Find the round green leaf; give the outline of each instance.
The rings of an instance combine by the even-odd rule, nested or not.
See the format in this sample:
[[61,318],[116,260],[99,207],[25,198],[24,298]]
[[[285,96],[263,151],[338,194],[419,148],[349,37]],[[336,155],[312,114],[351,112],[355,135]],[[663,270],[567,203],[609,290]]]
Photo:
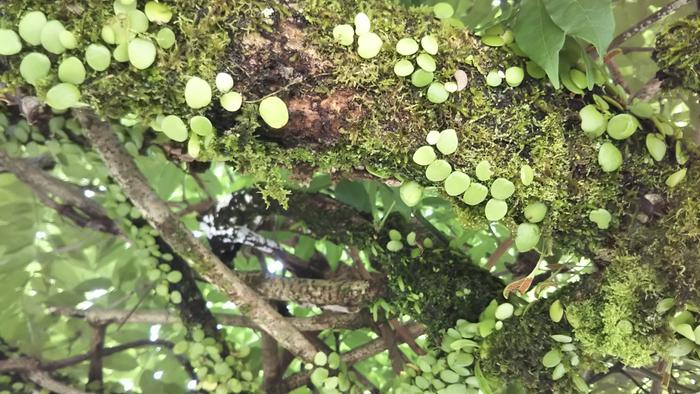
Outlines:
[[524,252],[528,251],[532,249],[536,246],[540,239],[540,231],[539,227],[535,224],[527,223],[523,223],[518,226],[515,239],[515,243],[516,249],[520,252]]
[[490,190],[492,196],[497,199],[501,200],[505,200],[513,194],[515,190],[515,186],[512,182],[507,179],[503,178],[496,178],[492,184]]
[[374,33],[370,32],[362,34],[358,38],[358,47],[357,51],[359,56],[365,59],[369,59],[374,57],[378,55],[381,49],[383,43],[380,37]]
[[557,334],[553,334],[555,335],[551,335],[551,338],[560,343],[571,343],[573,339],[569,336],[567,335]]
[[61,32],[65,30],[65,29],[61,22],[55,20],[51,20],[46,23],[43,28],[41,32],[41,43],[44,48],[49,52],[55,54],[60,54],[65,51],[65,47],[61,44],[59,36]]
[[144,10],[146,16],[149,21],[160,24],[168,23],[172,17],[172,11],[168,5],[161,3],[153,1],[149,1],[145,6]]
[[75,85],[79,85],[83,83],[86,76],[86,72],[85,68],[80,60],[76,57],[70,57],[63,60],[59,66],[58,71],[58,76],[61,81],[71,83]]
[[595,105],[589,104],[582,108],[579,112],[581,119],[581,129],[588,135],[592,137],[599,137],[604,133],[608,125],[606,118],[600,113]]
[[189,122],[190,128],[193,132],[199,135],[204,136],[210,135],[213,131],[213,127],[211,122],[208,118],[203,116],[198,115],[192,117]]
[[424,70],[431,73],[435,71],[436,69],[436,63],[434,58],[430,55],[426,53],[421,53],[423,54],[418,55],[416,59],[416,61],[419,67]]
[[607,132],[610,137],[617,140],[622,140],[627,138],[631,136],[637,129],[639,125],[638,120],[633,116],[629,114],[618,114],[610,119],[607,125]]
[[431,130],[426,136],[426,142],[431,145],[436,145],[439,140],[440,136],[440,132],[436,130]]
[[397,42],[396,46],[396,50],[400,55],[408,56],[412,55],[418,51],[419,47],[417,42],[412,38],[408,37],[402,39]]
[[499,86],[502,82],[502,77],[499,71],[495,70],[493,70],[488,73],[486,77],[486,81],[487,85],[494,87],[495,87]]
[[408,60],[404,59],[400,59],[394,66],[394,72],[397,76],[404,77],[409,75],[414,72],[414,67],[412,63]]
[[452,17],[454,13],[454,10],[451,4],[444,2],[442,2],[434,5],[433,10],[435,17],[439,19],[446,19]]
[[663,136],[657,135],[658,134],[648,133],[646,137],[645,143],[648,151],[655,161],[661,161],[664,157],[666,153],[667,147]]
[[499,47],[505,45],[505,40],[499,35],[485,35],[481,37],[481,39],[482,43],[488,46],[497,47]]
[[505,78],[508,85],[512,87],[516,87],[520,85],[524,78],[524,70],[520,67],[511,67],[505,70]]
[[333,34],[334,41],[344,46],[349,46],[353,44],[354,40],[354,31],[353,27],[347,24],[341,24],[343,25],[338,25],[334,27],[332,34]]
[[456,196],[461,194],[465,192],[469,186],[471,182],[470,177],[466,174],[460,171],[453,171],[447,178],[444,183],[445,189],[448,195],[452,196]]
[[221,72],[216,75],[215,84],[217,88],[220,92],[225,93],[231,90],[234,84],[232,76],[228,73],[225,72]]
[[148,30],[149,20],[146,15],[142,11],[138,10],[130,10],[127,14],[127,19],[129,26],[130,30],[136,33],[143,33]]
[[13,30],[5,29],[0,29],[0,55],[7,56],[14,55],[18,53],[22,50],[22,44],[19,36]]
[[495,311],[495,315],[496,319],[501,320],[505,320],[509,318],[513,315],[514,310],[514,306],[512,304],[508,303],[503,303],[498,306]]
[[20,73],[22,76],[28,83],[33,84],[48,76],[51,66],[50,60],[46,55],[36,52],[25,55],[20,64]]
[[318,366],[322,366],[326,365],[327,361],[327,355],[323,352],[317,352],[314,357],[314,364]]
[[337,369],[340,367],[341,363],[341,359],[339,354],[335,352],[333,352],[328,355],[328,364],[329,368],[333,369]]
[[[42,11],[32,11],[25,14],[20,20],[18,28],[19,34],[29,45],[34,46],[41,44],[41,33],[47,21],[46,17]],[[5,40],[0,39],[0,43]]]
[[442,83],[437,82],[433,82],[429,87],[427,91],[427,97],[430,102],[437,104],[443,103],[449,98],[449,94]]
[[543,356],[542,363],[545,367],[549,368],[553,368],[554,367],[561,362],[561,352],[557,349],[552,349]]
[[544,203],[540,202],[535,202],[527,205],[524,209],[524,215],[527,220],[532,223],[538,223],[542,221],[546,215],[547,211],[547,207]]
[[150,39],[144,38],[135,38],[128,43],[128,50],[129,60],[132,65],[138,69],[141,70],[148,68],[154,63],[156,56],[156,47]]
[[538,65],[534,62],[533,61],[529,61],[527,62],[526,63],[526,70],[528,74],[532,77],[536,79],[541,79],[545,77],[546,75],[545,71]]
[[508,206],[506,202],[501,200],[491,198],[486,204],[485,209],[485,214],[486,218],[490,221],[498,221],[502,219],[507,214]]
[[476,165],[475,170],[476,176],[479,180],[484,181],[490,179],[493,174],[490,163],[486,160],[482,160]]
[[399,191],[401,200],[409,207],[413,207],[417,205],[420,201],[422,197],[423,189],[419,184],[413,181],[409,181],[402,184]]
[[438,42],[436,38],[434,36],[430,35],[425,35],[421,40],[421,46],[425,52],[426,52],[431,55],[436,55],[438,51]]
[[109,66],[111,62],[111,54],[109,50],[105,46],[98,44],[91,44],[86,48],[85,55],[85,59],[87,63],[93,70],[98,71],[102,71],[106,70]]
[[593,210],[589,214],[589,219],[597,225],[599,229],[608,229],[612,216],[608,210],[602,208]]
[[452,167],[446,160],[439,159],[432,162],[427,168],[425,173],[427,178],[431,181],[436,182],[440,182],[444,180],[449,176],[452,171]]
[[180,271],[174,270],[172,271],[171,271],[166,275],[166,279],[171,283],[179,283],[182,279],[182,274]]
[[683,181],[685,177],[687,172],[687,168],[684,168],[680,170],[675,172],[668,176],[668,177],[665,182],[665,183],[668,187],[672,188],[676,186]]
[[403,245],[401,241],[395,240],[391,240],[387,243],[386,247],[388,251],[393,252],[397,252],[403,249]]
[[436,160],[436,155],[433,148],[430,146],[422,146],[414,152],[413,159],[414,162],[419,165],[424,166],[430,165],[432,162]]
[[434,74],[426,71],[422,69],[417,69],[412,75],[411,80],[412,84],[416,87],[424,87],[430,85],[433,80]]
[[277,129],[284,127],[287,123],[289,119],[289,116],[286,104],[279,98],[275,96],[271,96],[262,100],[259,106],[259,112],[264,121],[272,128]]
[[571,69],[569,72],[569,77],[574,84],[575,85],[580,89],[587,89],[588,86],[587,77],[585,73],[577,69]]
[[198,77],[191,77],[186,84],[185,91],[184,93],[186,102],[189,107],[196,109],[202,108],[210,104],[212,96],[211,86],[204,80]]
[[604,172],[611,172],[615,171],[620,168],[623,162],[622,154],[619,149],[609,142],[605,142],[599,149],[598,158],[598,162]]
[[200,151],[201,151],[200,140],[197,134],[191,134],[187,145],[187,152],[191,157],[196,159],[199,155]]
[[158,31],[156,38],[156,41],[159,46],[164,49],[168,49],[172,47],[176,42],[176,38],[175,33],[169,27],[164,27]]
[[68,83],[60,83],[50,88],[46,95],[46,103],[54,109],[59,111],[68,109],[78,104],[81,95],[79,90],[75,85]]
[[520,172],[520,176],[521,182],[523,185],[528,186],[533,182],[534,178],[534,171],[530,165],[524,164],[526,165],[521,166]]
[[242,104],[243,99],[242,95],[238,92],[227,92],[220,97],[220,103],[222,107],[226,110],[230,112],[235,112],[239,110]]
[[436,144],[437,149],[444,155],[449,155],[453,153],[457,150],[458,146],[458,138],[455,129],[446,129],[440,132],[438,140]]
[[74,34],[71,32],[67,30],[63,30],[59,35],[59,40],[62,45],[67,49],[75,49],[77,46],[77,40]]
[[564,309],[560,301],[561,300],[555,300],[550,306],[549,311],[549,315],[552,321],[559,323],[563,317],[564,311]]
[[477,205],[484,201],[488,194],[489,190],[486,186],[476,182],[471,182],[463,195],[462,200],[467,204],[472,206]]
[[120,44],[115,47],[115,48],[112,53],[113,58],[118,62],[124,63],[129,61],[128,50],[128,45],[126,44]]
[[161,127],[164,133],[171,139],[178,142],[182,142],[186,140],[188,136],[188,132],[187,127],[183,121],[177,116],[173,115],[169,115],[162,119]]
[[361,12],[356,14],[354,18],[355,29],[355,33],[359,36],[370,32],[371,28],[371,23],[369,17],[365,13]]
[[458,374],[451,370],[447,369],[446,369],[440,372],[440,379],[447,383],[456,383],[459,379],[460,378]]

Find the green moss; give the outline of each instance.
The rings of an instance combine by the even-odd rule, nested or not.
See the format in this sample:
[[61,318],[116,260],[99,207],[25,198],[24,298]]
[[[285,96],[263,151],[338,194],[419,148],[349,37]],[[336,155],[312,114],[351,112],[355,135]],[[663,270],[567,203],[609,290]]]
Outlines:
[[[458,318],[478,322],[479,315],[491,300],[500,298],[504,283],[472,262],[469,257],[457,251],[449,249],[437,242],[434,248],[412,247],[406,244],[405,237],[411,231],[417,232],[418,245],[422,245],[422,240],[432,235],[419,227],[404,221],[399,214],[392,214],[377,242],[380,248],[376,252],[378,261],[387,273],[391,294],[387,299],[402,312],[413,317],[418,321],[427,326],[430,337],[434,340],[439,340],[442,331],[454,326]],[[390,239],[388,235],[388,229],[397,229],[403,236],[404,248],[398,252],[388,252],[385,246]],[[411,254],[414,249],[422,250],[417,256]]]
[[658,35],[656,43],[656,49],[653,55],[662,73],[669,78],[665,80],[671,86],[684,88],[696,92],[700,92],[700,43],[700,16],[695,15],[683,19],[671,25]]
[[[656,304],[665,289],[665,283],[654,267],[639,258],[631,256],[619,256],[606,270],[602,285],[598,291],[593,294],[589,294],[586,300],[566,303],[566,316],[573,326],[576,339],[580,341],[582,349],[585,353],[597,358],[606,357],[613,357],[630,366],[643,366],[651,363],[653,354],[667,346],[664,320],[653,312]],[[620,328],[623,319],[633,324],[633,332],[628,332]]]

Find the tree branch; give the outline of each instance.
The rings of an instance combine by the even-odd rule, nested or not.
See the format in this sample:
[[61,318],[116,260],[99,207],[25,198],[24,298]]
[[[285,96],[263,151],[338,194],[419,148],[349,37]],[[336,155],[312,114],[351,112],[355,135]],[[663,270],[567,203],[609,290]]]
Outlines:
[[[351,365],[359,361],[373,356],[386,350],[385,342],[382,338],[378,338],[362,346],[347,352],[340,356],[345,364]],[[281,389],[287,392],[304,385],[310,381],[311,371],[302,371],[290,376],[280,384]],[[415,337],[423,334],[425,330],[421,325],[415,324],[406,327],[409,333]]]
[[87,392],[82,391],[69,386],[54,379],[47,372],[34,370],[35,371],[29,371],[27,374],[28,379],[41,387],[50,391],[51,392],[59,394],[87,394]]
[[113,177],[122,189],[149,222],[171,246],[175,252],[191,262],[196,272],[236,302],[245,315],[249,316],[265,331],[277,340],[279,344],[305,360],[310,361],[316,352],[314,346],[290,323],[269,306],[265,300],[219,260],[215,255],[193,236],[191,232],[155,193],[128,154],[108,123],[100,120],[90,110],[82,109],[74,112],[84,128],[87,136],[102,158]]
[[643,31],[656,22],[674,12],[679,8],[690,3],[690,0],[675,0],[661,8],[656,12],[650,15],[614,38],[608,48],[608,51],[615,49],[634,36]]
[[[29,357],[23,357],[13,358],[6,360],[0,360],[0,372],[7,372],[11,371],[24,372],[37,370],[46,371],[51,371],[71,366],[91,359],[94,353],[90,352],[58,360],[45,362]],[[104,357],[130,349],[147,346],[162,346],[171,349],[173,346],[172,342],[164,340],[158,340],[152,341],[148,339],[142,339],[103,349],[102,356]]]
[[[366,313],[345,314],[341,313],[327,313],[322,315],[306,318],[290,317],[284,318],[301,331],[318,331],[326,329],[355,329],[370,326],[370,320]],[[130,312],[126,310],[80,310],[71,308],[49,307],[49,313],[60,316],[79,318],[85,318],[88,322],[106,324],[121,322]],[[181,321],[178,317],[165,311],[135,311],[128,316],[127,323],[161,324],[173,324]],[[243,316],[223,314],[215,314],[217,321],[222,325],[260,329],[253,321]]]
[[94,389],[97,391],[102,391],[103,384],[102,357],[103,359],[102,352],[104,349],[104,345],[106,329],[106,325],[102,324],[93,324],[93,335],[89,351],[91,355],[90,359],[90,363],[88,371],[88,382],[86,387],[89,389]]
[[4,150],[0,150],[0,165],[5,169],[13,174],[33,191],[42,202],[55,210],[60,214],[66,217],[80,227],[90,228],[96,231],[117,235],[122,233],[119,228],[109,217],[102,207],[95,201],[85,197],[83,189],[71,183],[63,181],[46,174],[42,168],[37,165],[37,160],[30,160],[11,158]]

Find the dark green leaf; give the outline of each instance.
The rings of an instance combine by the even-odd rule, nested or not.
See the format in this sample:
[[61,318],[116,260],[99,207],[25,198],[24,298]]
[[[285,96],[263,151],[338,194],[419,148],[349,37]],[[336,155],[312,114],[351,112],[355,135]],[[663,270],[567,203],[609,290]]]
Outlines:
[[555,87],[559,88],[559,78],[558,74],[559,60],[559,52],[563,47],[565,39],[565,33],[551,19],[543,3],[543,0],[524,0],[521,6],[520,12],[515,23],[514,30],[516,41],[519,47],[546,72]]
[[558,26],[568,34],[574,36],[581,38],[594,45],[602,56],[613,38],[615,23],[612,11],[612,7],[611,0],[544,0],[544,4],[552,19]]

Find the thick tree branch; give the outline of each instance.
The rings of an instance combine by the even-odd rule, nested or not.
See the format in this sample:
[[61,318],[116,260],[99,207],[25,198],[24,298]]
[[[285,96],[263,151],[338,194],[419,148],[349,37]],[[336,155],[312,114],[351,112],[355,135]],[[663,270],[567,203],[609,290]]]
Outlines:
[[261,348],[262,352],[261,359],[263,367],[263,390],[266,392],[272,392],[278,384],[281,375],[280,360],[277,343],[271,336],[263,332],[261,335]]
[[277,340],[280,345],[307,361],[311,360],[316,352],[314,346],[290,323],[284,320],[281,315],[271,308],[263,298],[245,283],[200,242],[192,234],[179,219],[155,193],[128,154],[108,123],[100,120],[91,111],[83,109],[75,112],[93,146],[99,153],[111,174],[126,194],[149,222],[180,256],[190,260],[198,274],[203,277],[238,304],[243,313],[249,316],[265,331]]
[[[60,316],[83,318],[92,323],[107,324],[118,323],[128,316],[127,323],[159,324],[172,324],[181,321],[178,317],[165,311],[136,311],[132,313],[126,310],[81,310],[70,308],[54,308],[49,308],[49,313]],[[317,316],[305,318],[290,317],[284,318],[301,331],[320,331],[326,329],[355,329],[369,326],[371,321],[365,313],[346,314],[342,313],[327,313]],[[214,316],[221,325],[260,329],[253,321],[244,316],[218,314]]]

